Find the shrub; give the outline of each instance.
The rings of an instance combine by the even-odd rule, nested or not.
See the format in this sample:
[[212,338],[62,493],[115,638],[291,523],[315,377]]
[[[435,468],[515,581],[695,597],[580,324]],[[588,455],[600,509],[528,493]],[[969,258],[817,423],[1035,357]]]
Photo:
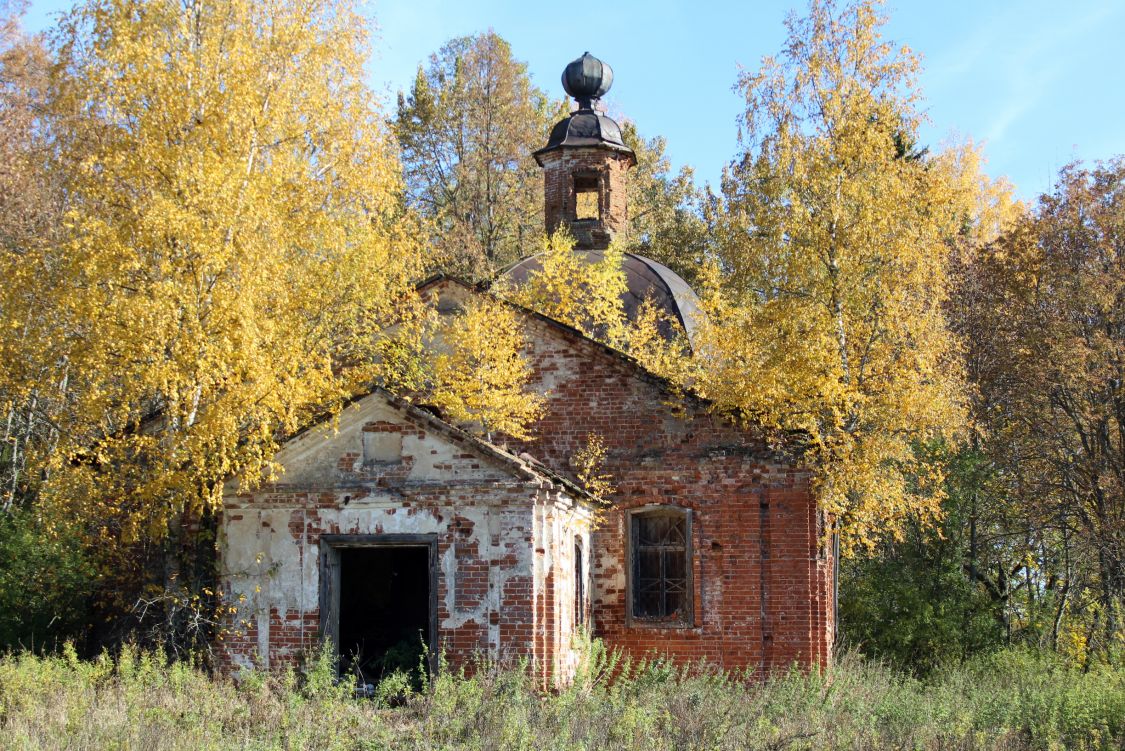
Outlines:
[[308,669],[245,674],[237,681],[209,674],[188,662],[170,662],[162,654],[125,647],[117,657],[80,661],[71,648],[51,657],[17,652],[0,659],[0,748],[256,749],[618,749],[655,750],[666,749],[948,749],[1002,751],[1109,750],[1125,745],[1125,667],[1100,666],[1083,673],[1049,655],[1019,651],[997,652],[920,679],[854,654],[844,654],[827,673],[793,671],[762,680],[754,674],[730,674],[702,665],[676,667],[662,660],[628,661],[595,643],[572,685],[547,695],[538,691],[527,665],[484,665],[471,674],[443,670],[418,691],[404,674],[391,674],[370,698],[357,698],[349,681],[336,682],[330,657],[311,655]]
[[74,544],[72,537],[52,529],[30,510],[18,509],[10,514],[0,514],[0,650],[21,648],[36,651],[56,648],[67,640],[82,640],[90,619],[90,594],[94,580],[93,567],[81,546]]

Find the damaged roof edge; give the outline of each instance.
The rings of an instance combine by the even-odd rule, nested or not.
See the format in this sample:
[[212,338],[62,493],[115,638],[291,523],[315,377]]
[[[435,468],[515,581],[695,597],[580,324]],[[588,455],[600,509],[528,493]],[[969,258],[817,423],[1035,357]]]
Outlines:
[[[339,410],[339,414],[369,397],[378,396],[417,425],[443,435],[459,445],[466,446],[487,458],[514,469],[525,477],[546,482],[550,487],[563,490],[577,499],[581,499],[597,505],[608,505],[608,502],[593,495],[576,482],[558,473],[528,454],[516,455],[505,449],[448,422],[381,386],[373,385],[369,389],[346,400]],[[332,414],[327,413],[319,416],[281,442],[279,450],[328,421]]]
[[688,397],[704,408],[711,409],[717,406],[713,401],[690,389],[652,371],[631,355],[591,337],[574,327],[492,293],[484,283],[476,284],[459,277],[441,271],[416,284],[415,290],[420,293],[427,288],[444,281],[454,283],[477,293],[489,295],[493,299],[503,303],[523,314],[568,334],[629,367],[638,377],[659,387],[669,395]]
[[448,422],[380,386],[375,386],[371,393],[381,395],[388,403],[402,411],[405,416],[450,438],[459,443],[467,445],[496,460],[514,467],[529,477],[546,480],[552,484],[566,490],[574,496],[602,505],[608,503],[590,493],[574,481],[556,472],[530,455],[525,453],[518,456],[505,449]]

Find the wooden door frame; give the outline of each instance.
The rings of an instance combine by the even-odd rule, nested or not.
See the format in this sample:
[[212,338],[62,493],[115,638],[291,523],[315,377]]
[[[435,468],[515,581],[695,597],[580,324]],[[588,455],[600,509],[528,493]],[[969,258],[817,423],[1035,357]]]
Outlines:
[[319,553],[319,621],[321,642],[330,637],[335,659],[339,662],[340,551],[344,549],[367,548],[393,548],[397,547],[424,548],[428,550],[429,581],[428,648],[427,660],[430,676],[435,675],[438,664],[438,575],[440,564],[438,557],[438,534],[325,534],[320,536]]

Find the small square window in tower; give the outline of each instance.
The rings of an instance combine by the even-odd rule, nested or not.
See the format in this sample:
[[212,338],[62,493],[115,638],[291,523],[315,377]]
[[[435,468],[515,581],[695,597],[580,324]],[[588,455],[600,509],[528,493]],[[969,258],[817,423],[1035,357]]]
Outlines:
[[597,175],[574,175],[575,208],[575,220],[601,220],[599,194],[599,181]]

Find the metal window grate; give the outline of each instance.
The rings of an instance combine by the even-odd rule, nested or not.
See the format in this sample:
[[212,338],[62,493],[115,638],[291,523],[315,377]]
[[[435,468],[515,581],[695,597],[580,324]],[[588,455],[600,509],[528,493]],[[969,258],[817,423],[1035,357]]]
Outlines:
[[641,619],[676,621],[687,620],[690,609],[689,535],[687,510],[661,510],[652,512],[633,514],[631,523],[632,579],[632,616]]

